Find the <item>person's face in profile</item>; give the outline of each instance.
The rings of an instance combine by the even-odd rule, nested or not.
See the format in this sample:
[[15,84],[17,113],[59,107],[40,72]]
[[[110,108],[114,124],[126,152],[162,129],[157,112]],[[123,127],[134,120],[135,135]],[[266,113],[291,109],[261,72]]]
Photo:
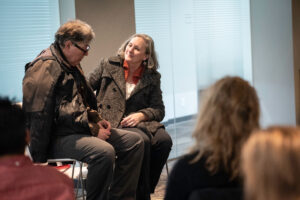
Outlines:
[[125,59],[128,64],[140,64],[145,60],[146,60],[148,56],[146,54],[146,44],[144,40],[142,38],[138,37],[133,37],[127,45],[125,51]]
[[85,44],[82,42],[77,42],[67,41],[65,45],[67,52],[65,56],[66,56],[69,63],[73,66],[79,65],[81,61],[84,57],[84,56],[88,56],[88,52],[90,48],[89,44]]

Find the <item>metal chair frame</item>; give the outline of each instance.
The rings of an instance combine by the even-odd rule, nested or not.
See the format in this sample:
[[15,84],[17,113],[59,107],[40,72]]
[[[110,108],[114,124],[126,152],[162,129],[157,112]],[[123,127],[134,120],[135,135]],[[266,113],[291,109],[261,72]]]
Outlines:
[[47,162],[50,163],[67,162],[72,162],[72,173],[71,178],[73,181],[77,179],[75,177],[74,179],[75,167],[78,162],[79,166],[79,173],[77,181],[75,188],[76,188],[76,200],[78,196],[79,187],[81,186],[81,196],[83,200],[87,199],[86,198],[85,193],[85,189],[84,178],[82,172],[83,162],[79,161],[75,159],[67,158],[62,158],[60,159],[48,159]]

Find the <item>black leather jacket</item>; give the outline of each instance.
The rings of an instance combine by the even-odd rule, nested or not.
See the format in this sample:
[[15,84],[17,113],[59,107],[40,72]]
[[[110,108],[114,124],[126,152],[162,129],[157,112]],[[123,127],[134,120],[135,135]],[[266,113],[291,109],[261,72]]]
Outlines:
[[71,67],[66,60],[58,44],[52,44],[49,48],[45,50],[33,61],[25,65],[25,76],[23,80],[23,106],[27,116],[28,122],[27,124],[31,133],[30,150],[32,158],[36,162],[46,162],[48,155],[51,139],[57,136],[75,134],[83,134],[92,135],[89,125],[88,112],[89,108],[97,110],[97,105],[95,96],[92,90],[86,81],[80,66]]

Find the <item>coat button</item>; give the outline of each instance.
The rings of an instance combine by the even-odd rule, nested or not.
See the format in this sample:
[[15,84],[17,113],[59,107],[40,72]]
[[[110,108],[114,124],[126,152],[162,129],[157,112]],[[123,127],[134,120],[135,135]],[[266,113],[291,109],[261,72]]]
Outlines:
[[101,110],[103,106],[102,105],[101,103],[99,106]]
[[115,92],[117,91],[116,88],[111,89]]
[[107,105],[107,109],[110,109],[112,107],[109,105]]

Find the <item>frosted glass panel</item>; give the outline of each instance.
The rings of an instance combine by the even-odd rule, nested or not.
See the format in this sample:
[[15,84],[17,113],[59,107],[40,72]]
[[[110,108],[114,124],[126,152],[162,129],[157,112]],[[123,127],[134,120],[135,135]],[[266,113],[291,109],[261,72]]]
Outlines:
[[135,0],[136,32],[149,34],[154,39],[159,60],[162,77],[162,81],[163,99],[166,106],[166,116],[163,121],[173,140],[174,145],[170,158],[181,156],[192,143],[191,134],[195,124],[195,117],[198,111],[198,103],[201,102],[201,92],[216,80],[227,75],[236,75],[245,78],[251,82],[252,77],[251,62],[250,28],[249,7],[249,0],[165,0]]
[[1,29],[0,34],[0,78],[1,82],[0,87],[0,95],[3,96],[15,97],[17,101],[22,101],[22,81],[24,74],[24,67],[27,62],[29,62],[35,58],[41,50],[47,48],[54,40],[54,34],[59,26],[59,17],[58,0],[0,0],[0,25]]
[[220,0],[194,0],[193,2],[194,6],[193,11],[194,30],[196,50],[196,58],[198,77],[198,88],[204,88],[218,79],[226,75],[238,75],[251,81],[251,60],[250,37],[249,6],[249,2],[245,0],[228,0],[224,1]]

